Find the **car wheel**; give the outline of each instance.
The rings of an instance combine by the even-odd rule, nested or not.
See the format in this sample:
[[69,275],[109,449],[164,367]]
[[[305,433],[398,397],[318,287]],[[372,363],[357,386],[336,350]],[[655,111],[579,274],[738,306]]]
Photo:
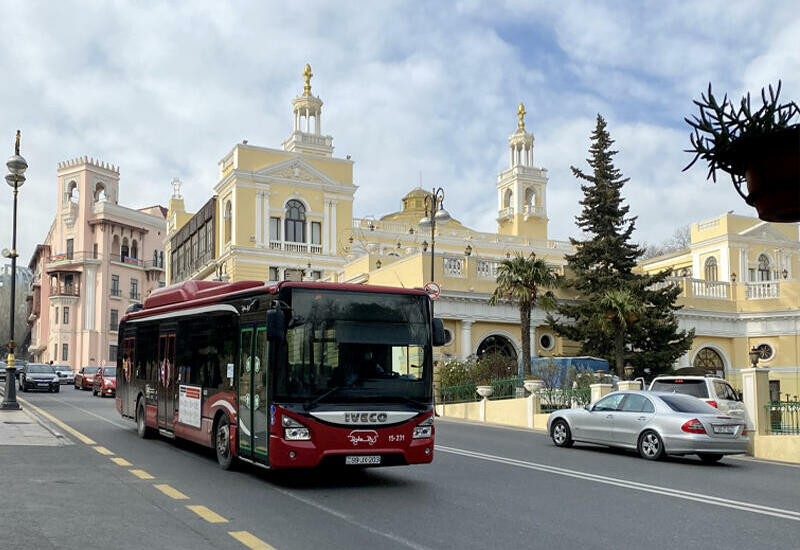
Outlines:
[[558,419],[553,424],[551,431],[551,437],[555,445],[559,447],[571,447],[574,443],[571,437],[571,431],[566,421],[562,419]]
[[142,399],[137,403],[136,416],[137,433],[139,437],[143,439],[151,437],[152,431],[146,424],[146,420],[145,409]]
[[234,456],[231,449],[230,424],[228,417],[224,415],[220,417],[215,430],[215,446],[217,459],[220,467],[224,470],[228,470],[232,468]]
[[647,430],[640,435],[638,445],[638,451],[641,457],[650,460],[659,460],[664,454],[664,448],[662,439],[655,431]]
[[717,453],[700,453],[698,455],[702,462],[707,464],[711,464],[719,462],[723,458],[723,454]]

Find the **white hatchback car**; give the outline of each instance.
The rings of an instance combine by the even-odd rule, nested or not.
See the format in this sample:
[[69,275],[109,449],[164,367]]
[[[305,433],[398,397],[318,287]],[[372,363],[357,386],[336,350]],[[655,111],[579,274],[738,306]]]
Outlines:
[[726,380],[714,377],[692,376],[660,376],[651,381],[649,391],[671,392],[689,395],[699,398],[728,415],[738,417],[744,417],[744,406],[736,392]]

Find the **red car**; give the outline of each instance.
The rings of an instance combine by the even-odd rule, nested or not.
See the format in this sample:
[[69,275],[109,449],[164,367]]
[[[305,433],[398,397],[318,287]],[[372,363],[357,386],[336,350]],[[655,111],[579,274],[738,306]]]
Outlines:
[[86,390],[91,389],[93,384],[95,375],[100,369],[100,367],[82,367],[74,377],[74,389],[78,390],[79,389]]
[[101,367],[98,373],[94,377],[92,389],[94,395],[100,395],[101,397],[110,396],[114,396],[116,392],[116,366],[107,366],[105,367]]

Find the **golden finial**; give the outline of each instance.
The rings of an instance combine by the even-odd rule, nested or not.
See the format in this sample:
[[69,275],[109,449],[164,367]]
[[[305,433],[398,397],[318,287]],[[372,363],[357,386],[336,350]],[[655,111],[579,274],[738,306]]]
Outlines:
[[311,95],[311,88],[310,81],[313,76],[312,70],[311,69],[310,64],[306,64],[304,70],[303,75],[305,79],[304,95]]
[[524,117],[526,113],[525,108],[523,103],[520,103],[519,105],[517,114],[519,118],[518,126],[519,130],[525,130],[524,119]]
[[16,134],[15,147],[15,155],[19,155],[20,145],[21,134],[20,130],[17,130]]

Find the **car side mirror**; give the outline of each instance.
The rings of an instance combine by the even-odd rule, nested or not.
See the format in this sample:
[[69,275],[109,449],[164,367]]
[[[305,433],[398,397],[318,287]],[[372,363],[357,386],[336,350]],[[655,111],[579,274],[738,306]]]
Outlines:
[[267,311],[267,337],[269,342],[281,342],[285,340],[286,326],[284,313],[279,309],[271,309]]
[[445,345],[446,341],[446,335],[442,319],[434,318],[432,324],[432,334],[433,346],[437,346],[436,347]]

